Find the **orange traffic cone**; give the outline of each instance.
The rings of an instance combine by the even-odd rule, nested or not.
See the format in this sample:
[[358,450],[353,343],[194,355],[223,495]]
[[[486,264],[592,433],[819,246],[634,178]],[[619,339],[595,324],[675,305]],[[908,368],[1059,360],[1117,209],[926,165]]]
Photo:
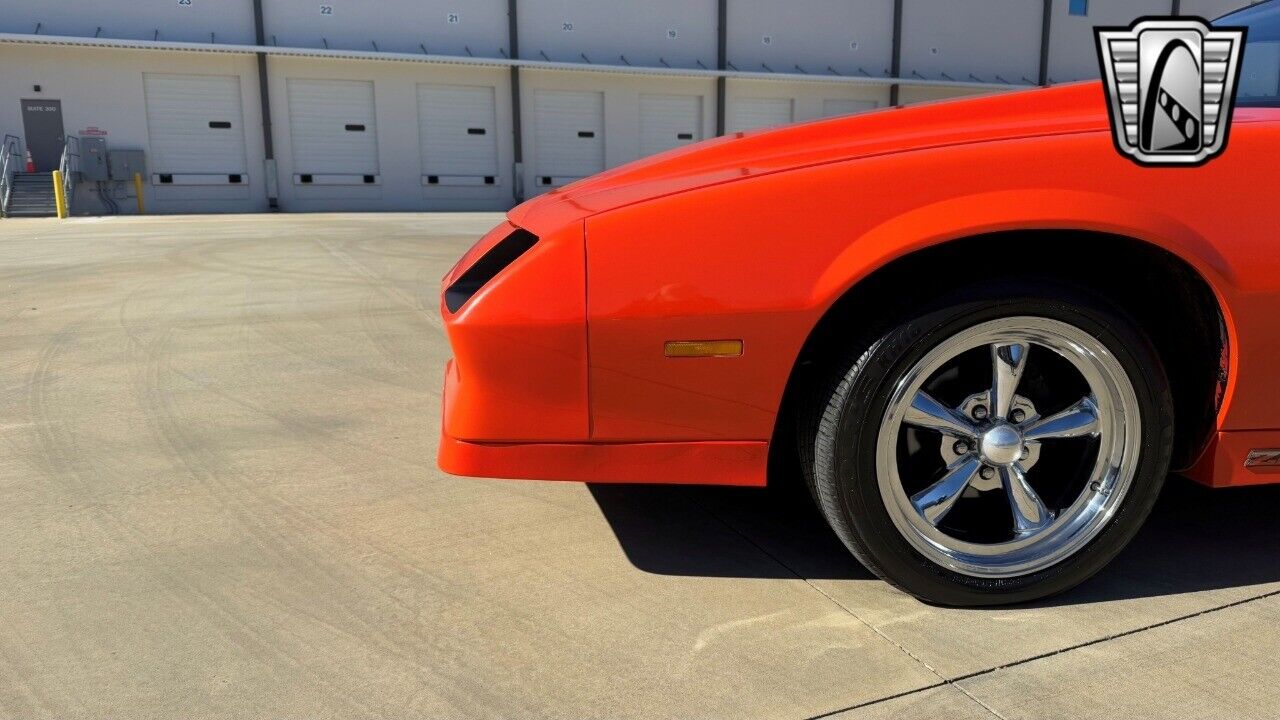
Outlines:
[[25,162],[26,172],[31,173],[37,172],[34,164],[31,153],[28,148],[25,153]]

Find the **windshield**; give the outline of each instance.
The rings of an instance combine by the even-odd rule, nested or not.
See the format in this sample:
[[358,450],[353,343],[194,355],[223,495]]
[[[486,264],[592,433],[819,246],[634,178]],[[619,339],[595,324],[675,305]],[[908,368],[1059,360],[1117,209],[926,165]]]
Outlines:
[[1237,104],[1241,106],[1280,106],[1280,0],[1274,0],[1227,15],[1214,22],[1215,26],[1228,27],[1248,27],[1246,45],[1237,98]]

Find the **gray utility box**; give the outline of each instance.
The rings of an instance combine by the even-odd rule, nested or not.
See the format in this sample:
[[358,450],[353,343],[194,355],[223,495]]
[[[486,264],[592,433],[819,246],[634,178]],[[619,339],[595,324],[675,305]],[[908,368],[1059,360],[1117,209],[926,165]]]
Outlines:
[[83,180],[93,182],[105,181],[109,179],[106,140],[99,137],[87,137],[80,140],[80,170]]
[[145,175],[145,160],[144,151],[139,149],[119,149],[110,151],[108,161],[110,179],[116,181],[132,181],[135,173]]

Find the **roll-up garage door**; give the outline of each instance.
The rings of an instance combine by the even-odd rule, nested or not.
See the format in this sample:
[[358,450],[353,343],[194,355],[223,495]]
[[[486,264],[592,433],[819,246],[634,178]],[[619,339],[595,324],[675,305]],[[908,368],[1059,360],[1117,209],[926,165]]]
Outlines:
[[731,133],[786,124],[793,122],[794,115],[793,100],[788,98],[779,99],[773,98],[737,98],[730,103],[730,108],[728,128]]
[[604,93],[596,92],[538,90],[535,96],[534,122],[535,126],[536,184],[540,187],[558,186],[602,171],[605,166],[604,137]]
[[417,86],[419,114],[420,145],[422,156],[423,180],[424,185],[491,185],[497,183],[498,167],[498,150],[496,132],[495,89],[490,87],[458,86],[421,84]]
[[373,184],[378,182],[379,167],[373,82],[364,81],[296,79],[291,77],[287,82],[287,90],[295,184]]
[[702,140],[702,96],[645,94],[640,96],[640,152],[643,157]]
[[196,184],[205,185],[240,184],[248,182],[244,126],[239,78],[234,76],[180,75],[145,73],[143,77],[150,155],[148,159],[153,184]]
[[879,103],[872,100],[842,99],[826,99],[823,103],[823,118],[835,117],[855,114],[872,110],[879,107]]

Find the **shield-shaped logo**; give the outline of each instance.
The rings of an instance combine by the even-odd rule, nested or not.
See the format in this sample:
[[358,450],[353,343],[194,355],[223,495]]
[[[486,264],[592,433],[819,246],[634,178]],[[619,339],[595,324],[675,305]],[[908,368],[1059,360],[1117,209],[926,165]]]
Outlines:
[[1240,60],[1247,28],[1214,28],[1200,18],[1143,18],[1128,28],[1096,28],[1096,35],[1116,149],[1140,164],[1156,166],[1200,165],[1225,151],[1240,70]]

